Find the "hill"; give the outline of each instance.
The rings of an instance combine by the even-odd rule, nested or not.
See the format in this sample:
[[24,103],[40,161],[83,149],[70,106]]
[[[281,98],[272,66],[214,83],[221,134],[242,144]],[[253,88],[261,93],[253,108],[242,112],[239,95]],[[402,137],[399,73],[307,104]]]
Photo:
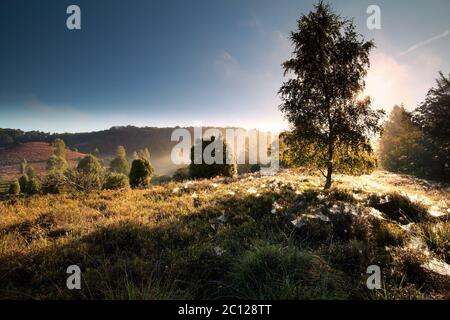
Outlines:
[[[42,175],[45,171],[46,167],[46,162],[53,153],[53,148],[48,142],[29,142],[10,146],[9,148],[0,149],[0,177],[6,180],[11,180],[17,178],[20,174],[20,164],[23,159],[26,159],[29,164],[35,169],[38,175]],[[70,165],[74,166],[77,163],[78,159],[84,156],[84,154],[79,152],[75,152],[71,150],[67,150],[67,159]]]
[[[36,131],[25,132],[17,129],[0,129],[0,148],[7,148],[20,143],[33,142],[51,142],[58,138],[63,139],[68,147],[83,153],[91,153],[103,158],[108,162],[115,154],[117,146],[121,145],[125,147],[130,158],[134,152],[146,148],[150,149],[152,166],[155,168],[156,173],[160,175],[167,174],[172,174],[176,169],[180,167],[173,164],[170,159],[171,151],[178,141],[171,141],[172,132],[178,127],[167,127],[163,128],[151,127],[117,126],[106,130],[82,133],[73,133],[53,134]],[[187,127],[193,138],[194,127]],[[216,128],[223,132],[226,128]],[[204,131],[211,127],[204,127]]]
[[[450,287],[450,229],[448,201],[449,188],[412,178],[379,171],[369,175],[358,177],[336,175],[334,189],[323,191],[322,178],[291,171],[283,171],[274,176],[243,175],[238,178],[174,182],[141,190],[104,191],[87,194],[68,194],[10,198],[0,202],[0,274],[5,275],[0,283],[0,298],[69,299],[73,298],[96,299],[208,299],[231,298],[260,299],[384,299],[447,298]],[[82,269],[82,290],[66,290],[66,267],[75,264]],[[381,290],[368,290],[366,269],[371,265],[380,266],[382,274]]]

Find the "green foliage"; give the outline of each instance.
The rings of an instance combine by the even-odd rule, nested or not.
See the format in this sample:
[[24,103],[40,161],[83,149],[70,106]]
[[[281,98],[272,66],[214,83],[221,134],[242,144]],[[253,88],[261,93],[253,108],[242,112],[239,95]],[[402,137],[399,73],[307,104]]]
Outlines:
[[261,169],[261,165],[259,164],[251,164],[245,163],[247,164],[238,164],[237,167],[237,173],[239,174],[252,173],[256,173],[260,171]]
[[53,171],[46,175],[43,183],[42,188],[43,193],[58,194],[63,192],[69,189],[68,182],[66,177],[62,172],[58,171]]
[[124,147],[120,145],[117,147],[116,154],[119,157],[124,157],[126,158],[127,156],[125,147]]
[[0,147],[6,147],[10,146],[14,144],[23,143],[34,141],[50,141],[50,134],[38,131],[31,131],[25,132],[19,129],[0,129]]
[[139,149],[136,153],[135,151],[134,158],[137,159],[144,159],[150,162],[150,153],[148,149],[149,148],[145,148],[140,150]]
[[164,184],[172,181],[174,179],[171,176],[167,175],[153,175],[151,181],[151,183],[156,185],[160,184]]
[[[216,142],[214,135],[210,140],[211,141],[205,140],[198,141],[191,149],[191,163],[189,167],[189,173],[191,178],[212,178],[218,176],[233,177],[237,172],[237,167],[236,162],[231,152],[228,152],[228,147],[225,141],[219,138]],[[208,164],[205,158],[205,150],[206,148],[210,149],[210,155],[214,163]],[[198,148],[199,152],[202,156],[201,161],[195,160],[195,149]]]
[[379,142],[379,156],[381,164],[384,168],[391,171],[412,174],[426,178],[448,182],[450,178],[450,81],[450,74],[447,78],[440,72],[440,77],[437,81],[436,87],[430,89],[424,102],[412,113],[406,111],[403,106],[395,106],[388,120],[384,125],[384,131]]
[[91,155],[87,155],[79,161],[77,168],[78,171],[85,174],[101,174],[103,171],[103,169],[100,162],[99,161],[95,156]]
[[66,146],[63,140],[59,138],[57,138],[52,144],[53,149],[54,147],[54,155],[57,157],[64,159],[66,159]]
[[364,80],[369,64],[369,53],[375,44],[370,41],[366,42],[356,31],[352,21],[341,17],[332,12],[330,6],[319,2],[313,11],[297,20],[298,30],[291,33],[291,39],[295,49],[292,58],[282,64],[286,74],[293,74],[292,78],[283,83],[279,91],[282,99],[281,110],[294,128],[292,135],[304,145],[307,151],[305,161],[311,161],[318,169],[327,169],[325,188],[331,187],[332,175],[336,164],[346,162],[348,153],[342,150],[349,150],[354,153],[365,152],[371,153],[370,136],[380,132],[379,120],[384,113],[380,110],[375,111],[370,108],[370,97],[360,100],[355,99],[365,86]]
[[[325,175],[324,170],[327,170],[327,162],[318,162],[317,159],[325,159],[327,156],[327,150],[316,148],[315,145],[306,140],[299,139],[293,132],[283,132],[280,137],[280,161],[283,166],[288,167],[301,167],[312,171],[318,169]],[[334,150],[333,171],[338,173],[356,175],[369,174],[375,170],[377,166],[377,161],[372,152],[359,147],[356,149],[351,146],[341,146],[336,146]]]
[[180,181],[187,180],[190,178],[189,171],[189,167],[185,167],[181,168],[178,168],[173,175],[173,179],[177,181]]
[[29,179],[27,175],[25,174],[23,174],[19,179],[18,181],[20,186],[20,189],[22,193],[26,193],[26,192],[28,185]]
[[16,195],[20,194],[21,191],[19,181],[17,181],[17,180],[10,184],[8,192],[12,195]]
[[68,169],[68,164],[66,158],[66,147],[64,141],[61,139],[57,138],[52,144],[53,150],[54,148],[53,154],[47,161],[47,172],[52,173],[61,173]]
[[414,120],[422,130],[423,136],[423,151],[424,162],[423,175],[448,182],[450,179],[450,73],[447,77],[441,72],[440,77],[436,81],[436,86],[429,90],[424,103],[415,110]]
[[261,169],[261,168],[260,164],[252,164],[250,168],[250,173],[255,173],[260,171]]
[[150,163],[147,159],[142,158],[140,159],[133,160],[130,172],[129,177],[131,187],[135,188],[142,187],[146,187],[150,184],[151,180],[154,170]]
[[407,112],[403,106],[394,106],[388,119],[383,127],[383,132],[379,141],[378,152],[381,166],[386,169],[394,172],[411,173],[418,172],[424,166],[419,155],[423,153],[423,147],[421,143],[422,135],[419,127],[413,123],[411,113]]
[[110,165],[110,169],[112,172],[126,174],[124,175],[128,175],[130,170],[130,165],[126,155],[126,151],[124,147],[122,146],[118,146],[116,153],[116,157],[111,161]]
[[23,159],[20,165],[20,172],[22,175],[26,174],[27,168],[27,160],[25,159]]
[[63,158],[56,155],[52,155],[47,161],[47,171],[50,172],[63,172],[68,168],[68,164],[66,160]]
[[41,184],[38,178],[37,177],[33,177],[29,179],[26,189],[26,193],[30,195],[33,195],[41,193],[42,187],[41,189]]
[[36,176],[36,174],[34,168],[32,166],[28,166],[27,171],[26,173],[29,179],[35,178]]
[[4,133],[0,131],[0,145],[3,146],[8,146],[14,143],[14,138],[9,135],[10,134]]
[[72,179],[75,180],[76,185],[82,190],[89,191],[98,189],[102,188],[104,176],[104,171],[102,166],[99,160],[95,156],[91,155],[87,155],[79,161],[77,168],[77,172],[72,172],[71,175]]
[[120,173],[112,172],[107,175],[104,185],[104,189],[109,189],[111,190],[128,188],[129,186],[129,180],[128,176],[122,173]]

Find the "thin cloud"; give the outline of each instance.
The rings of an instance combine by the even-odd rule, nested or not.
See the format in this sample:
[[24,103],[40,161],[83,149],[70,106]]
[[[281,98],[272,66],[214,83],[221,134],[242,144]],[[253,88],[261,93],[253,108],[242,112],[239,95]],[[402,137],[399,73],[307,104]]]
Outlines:
[[81,111],[68,105],[51,106],[34,97],[35,98],[28,99],[23,103],[23,107],[28,110],[37,114],[44,115],[52,114],[57,115],[64,115],[75,116],[81,118],[87,117],[87,115]]
[[242,73],[241,67],[237,59],[228,52],[226,51],[222,51],[214,61],[214,67],[217,72],[223,77],[228,79],[233,77]]
[[399,56],[402,56],[407,54],[421,47],[429,44],[435,41],[448,36],[450,35],[450,30],[446,30],[446,31],[440,34],[426,40],[420,42],[412,46],[405,51],[400,53]]

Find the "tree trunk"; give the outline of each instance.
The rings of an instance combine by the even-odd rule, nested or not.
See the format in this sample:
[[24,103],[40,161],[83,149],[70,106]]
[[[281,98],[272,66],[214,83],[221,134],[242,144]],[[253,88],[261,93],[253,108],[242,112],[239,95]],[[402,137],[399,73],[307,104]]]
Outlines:
[[333,167],[330,163],[327,169],[326,183],[325,184],[324,189],[329,189],[331,187],[332,181],[332,175]]
[[333,158],[334,152],[333,145],[331,142],[328,147],[328,162],[327,171],[326,182],[324,188],[324,189],[328,189],[331,187],[332,183],[333,164]]

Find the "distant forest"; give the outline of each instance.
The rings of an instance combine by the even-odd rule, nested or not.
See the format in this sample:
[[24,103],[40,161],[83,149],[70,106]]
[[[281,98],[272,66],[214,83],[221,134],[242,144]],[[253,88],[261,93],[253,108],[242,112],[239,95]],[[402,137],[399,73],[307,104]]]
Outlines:
[[[127,150],[130,155],[136,151],[145,148],[149,148],[154,156],[161,154],[167,154],[172,149],[172,143],[170,143],[170,138],[174,128],[170,127],[165,128],[149,127],[122,126],[100,131],[81,133],[54,133],[54,134],[38,131],[30,131],[26,132],[19,129],[0,129],[0,148],[4,148],[11,147],[20,143],[33,142],[52,142],[58,138],[63,139],[68,147],[79,152],[97,154],[105,157],[114,155],[118,145],[123,145]],[[188,130],[193,130],[193,128],[188,128]]]
[[[167,127],[163,128],[153,127],[117,126],[106,130],[82,133],[57,133],[53,134],[39,131],[30,131],[26,132],[18,129],[0,129],[0,148],[7,148],[16,146],[18,144],[29,142],[52,142],[59,138],[65,141],[66,146],[75,151],[83,153],[92,154],[102,158],[108,158],[114,156],[119,145],[124,146],[130,159],[134,152],[147,148],[150,150],[152,164],[159,168],[159,172],[163,174],[172,173],[176,167],[170,160],[171,149],[179,142],[171,140],[171,135],[174,129],[180,127]],[[193,127],[187,127],[193,137]],[[226,128],[216,128],[224,132]],[[209,127],[204,127],[203,131],[209,129]]]

